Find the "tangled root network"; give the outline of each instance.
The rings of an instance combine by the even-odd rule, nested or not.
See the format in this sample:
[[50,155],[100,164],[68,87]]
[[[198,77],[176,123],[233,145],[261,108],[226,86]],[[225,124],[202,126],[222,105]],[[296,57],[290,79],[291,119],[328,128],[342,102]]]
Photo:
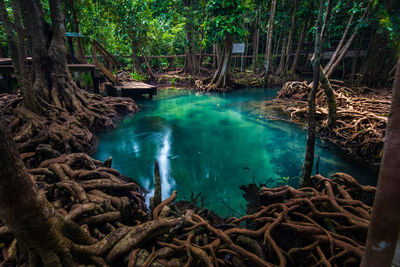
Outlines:
[[[178,195],[176,191],[151,211],[146,208],[145,200],[137,184],[122,176],[117,170],[110,168],[111,161],[99,162],[82,153],[75,153],[61,156],[41,162],[40,166],[29,170],[39,189],[53,205],[55,210],[64,217],[66,221],[72,221],[79,225],[89,236],[89,243],[74,243],[72,252],[77,255],[87,255],[86,262],[100,266],[285,266],[358,266],[363,253],[371,212],[371,206],[375,191],[374,187],[360,185],[353,177],[343,173],[337,173],[330,179],[317,175],[312,178],[312,187],[297,189],[287,186],[275,188],[259,188],[254,184],[248,186],[257,188],[256,192],[258,203],[254,213],[238,218],[220,219],[195,206],[191,209],[180,209],[178,204],[172,204]],[[23,264],[24,257],[18,255],[13,235],[4,224],[0,229],[0,239],[3,244],[1,260],[5,264]]]
[[[383,140],[387,122],[387,117],[390,109],[391,95],[390,91],[382,89],[377,90],[364,87],[355,87],[351,88],[347,87],[342,84],[337,84],[331,80],[337,104],[337,127],[332,130],[328,130],[328,106],[327,99],[323,90],[319,88],[316,95],[317,113],[317,118],[319,121],[319,131],[324,138],[337,145],[347,153],[354,157],[360,158],[374,164],[380,163],[383,149]],[[307,82],[287,82],[282,88],[278,94],[277,99],[270,102],[281,104],[286,112],[289,112],[292,121],[300,121],[306,119],[308,110],[307,99],[308,93],[310,88]]]

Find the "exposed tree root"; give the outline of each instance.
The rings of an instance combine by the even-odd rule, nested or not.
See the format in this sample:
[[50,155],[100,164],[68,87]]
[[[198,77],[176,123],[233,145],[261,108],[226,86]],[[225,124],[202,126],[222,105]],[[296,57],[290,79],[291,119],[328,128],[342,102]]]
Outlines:
[[207,92],[228,92],[232,90],[235,86],[235,84],[230,80],[226,81],[228,82],[223,82],[219,81],[213,82],[213,77],[209,77],[209,78],[202,80],[200,79],[195,81],[195,88],[200,91]]
[[[259,203],[248,209],[257,211],[240,218],[221,219],[193,205],[193,210],[187,209],[182,212],[172,203],[176,197],[176,191],[156,207],[152,217],[148,211],[138,185],[120,176],[118,171],[105,166],[102,162],[92,159],[85,154],[75,153],[61,156],[41,162],[40,167],[28,170],[38,187],[41,194],[45,195],[54,208],[64,225],[63,234],[70,245],[75,264],[85,264],[121,266],[253,266],[311,266],[315,265],[336,266],[358,266],[363,251],[375,188],[361,185],[351,176],[341,173],[334,174],[332,180],[317,175],[312,178],[312,187],[298,190],[288,186],[276,188],[257,188],[256,193]],[[11,232],[0,223],[0,240],[3,245],[0,263],[25,265],[28,259],[18,247]],[[107,182],[114,186],[104,186]],[[250,186],[244,186],[245,192]]]
[[80,91],[78,95],[83,99],[79,103],[80,109],[68,112],[66,108],[62,108],[43,102],[42,107],[45,112],[42,117],[26,109],[22,102],[22,96],[6,94],[0,96],[0,106],[10,126],[13,137],[18,146],[20,152],[27,167],[37,167],[40,161],[50,158],[56,157],[61,153],[82,152],[86,152],[90,150],[93,144],[93,131],[106,128],[112,128],[114,124],[113,120],[120,114],[133,112],[137,112],[137,107],[131,99],[127,98],[118,98],[104,97],[92,94],[79,89],[75,89]]
[[[322,137],[337,145],[347,153],[352,156],[360,158],[374,164],[379,164],[382,154],[384,133],[386,128],[387,118],[389,112],[391,95],[389,91],[385,90],[374,90],[363,87],[347,88],[342,82],[331,80],[337,103],[337,127],[333,130],[329,130],[328,125],[328,106],[326,96],[320,88],[316,97],[317,109],[317,120],[319,120],[319,132]],[[307,105],[306,101],[309,89],[307,82],[287,82],[278,94],[277,100],[270,101],[266,104],[279,104],[285,112],[289,112],[292,121],[303,121],[307,115]]]
[[[110,159],[103,163],[83,153],[60,154],[66,152],[87,151],[92,141],[92,130],[113,126],[112,120],[118,113],[135,111],[137,106],[129,99],[106,98],[81,92],[85,97],[83,110],[73,112],[51,106],[47,108],[52,113],[45,117],[36,115],[23,108],[20,96],[1,95],[0,105],[3,109],[21,153],[21,157],[29,169],[30,176],[36,183],[41,196],[45,196],[50,203],[49,208],[73,257],[74,264],[92,264],[99,266],[221,266],[229,265],[238,266],[252,265],[265,266],[318,266],[358,266],[363,252],[375,188],[361,185],[351,176],[341,173],[333,175],[333,181],[318,175],[312,178],[312,187],[298,190],[287,186],[276,188],[260,188],[255,185],[241,188],[251,188],[257,200],[255,206],[249,207],[249,214],[241,218],[222,219],[211,212],[195,206],[199,195],[190,203],[172,203],[176,198],[176,192],[155,207],[151,216],[138,185],[111,168]],[[11,231],[0,222],[0,264],[24,266],[35,263],[35,255],[28,255],[15,239]],[[362,115],[368,109],[355,112]]]

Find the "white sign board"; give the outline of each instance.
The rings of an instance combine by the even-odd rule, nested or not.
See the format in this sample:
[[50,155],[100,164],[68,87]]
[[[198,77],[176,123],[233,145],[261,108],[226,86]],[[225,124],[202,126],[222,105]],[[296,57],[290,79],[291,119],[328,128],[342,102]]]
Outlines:
[[245,43],[235,43],[234,45],[233,43],[233,48],[232,53],[236,53],[236,54],[240,53],[244,53],[245,51]]

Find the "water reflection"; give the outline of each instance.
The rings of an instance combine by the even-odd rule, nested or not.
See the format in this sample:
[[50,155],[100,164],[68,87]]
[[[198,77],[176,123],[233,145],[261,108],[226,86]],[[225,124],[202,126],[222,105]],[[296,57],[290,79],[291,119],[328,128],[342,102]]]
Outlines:
[[[274,98],[276,90],[262,90],[256,89],[252,91],[239,91],[224,96],[216,95],[187,94],[172,98],[150,102],[140,103],[142,111],[135,115],[124,117],[117,129],[100,135],[98,152],[93,156],[101,161],[113,156],[113,168],[120,170],[122,174],[132,178],[151,193],[147,197],[153,196],[154,184],[153,172],[155,160],[159,163],[162,186],[162,196],[164,200],[174,190],[178,190],[178,199],[190,199],[191,194],[205,193],[207,197],[204,203],[205,207],[210,208],[224,216],[231,216],[232,212],[226,206],[243,213],[242,209],[246,204],[239,189],[240,185],[252,183],[254,178],[257,183],[264,183],[271,187],[280,185],[282,177],[290,177],[290,184],[295,186],[301,171],[306,140],[306,131],[291,124],[279,121],[260,120],[260,114],[255,114],[253,104],[256,100],[260,103],[267,98]],[[346,161],[341,155],[317,146],[315,153],[321,157],[320,166],[321,173],[326,176],[339,171],[348,172],[365,184],[373,184],[376,176],[356,164]]]
[[[158,150],[157,155],[157,160],[159,164],[161,180],[162,184],[162,199],[166,198],[170,195],[172,190],[175,186],[175,182],[173,178],[174,177],[170,177],[170,165],[169,160],[171,148],[171,129],[166,127],[164,131],[164,134],[162,142],[162,147]],[[154,196],[154,189],[152,192]]]

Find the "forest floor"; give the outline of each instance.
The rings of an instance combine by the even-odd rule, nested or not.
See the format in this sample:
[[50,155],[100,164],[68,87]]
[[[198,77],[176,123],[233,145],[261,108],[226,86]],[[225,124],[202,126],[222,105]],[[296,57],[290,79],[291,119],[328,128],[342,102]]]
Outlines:
[[[375,188],[361,185],[351,176],[339,172],[330,179],[317,175],[312,178],[312,187],[297,189],[287,186],[271,188],[253,184],[243,186],[244,196],[248,201],[248,215],[241,218],[221,218],[201,206],[201,195],[193,196],[190,201],[175,202],[177,191],[149,211],[140,188],[132,179],[124,177],[119,171],[111,168],[112,159],[102,162],[92,159],[86,154],[92,147],[93,130],[85,128],[76,117],[75,125],[82,127],[83,133],[74,126],[63,128],[63,133],[56,132],[57,138],[41,139],[43,131],[31,131],[26,135],[26,127],[13,132],[13,137],[22,152],[21,156],[38,187],[39,192],[44,193],[57,212],[70,222],[80,225],[88,237],[86,241],[73,240],[72,252],[77,255],[90,254],[84,259],[77,257],[77,263],[101,266],[241,266],[249,265],[264,266],[310,266],[322,263],[326,266],[357,266],[363,254]],[[0,222],[0,264],[7,266],[22,265],[27,262],[27,257],[20,251],[11,231]],[[19,96],[2,95],[1,108],[7,110],[6,117],[14,128],[19,120],[13,113]],[[84,138],[84,146],[76,145],[73,150],[80,153],[66,153],[65,146],[59,136],[70,136],[78,140]],[[124,110],[121,105],[128,105],[130,111],[136,111],[131,101],[125,100],[124,104],[111,103],[109,117],[114,117],[117,109]],[[95,96],[97,105],[110,103],[109,99]],[[84,94],[89,98],[94,99],[88,92]]]

